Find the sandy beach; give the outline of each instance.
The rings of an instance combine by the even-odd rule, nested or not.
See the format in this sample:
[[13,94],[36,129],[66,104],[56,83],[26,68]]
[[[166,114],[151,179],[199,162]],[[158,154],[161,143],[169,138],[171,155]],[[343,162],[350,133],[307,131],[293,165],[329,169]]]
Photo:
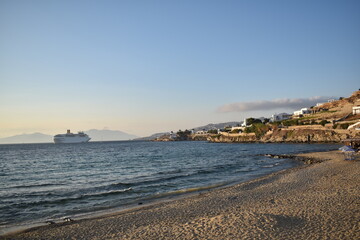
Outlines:
[[322,162],[281,171],[258,179],[228,187],[195,194],[181,199],[156,203],[148,206],[142,206],[138,208],[92,219],[76,220],[72,222],[61,223],[40,227],[1,237],[5,239],[360,239],[360,161],[345,161],[342,153],[336,151],[332,152],[302,154],[300,156],[326,160]]

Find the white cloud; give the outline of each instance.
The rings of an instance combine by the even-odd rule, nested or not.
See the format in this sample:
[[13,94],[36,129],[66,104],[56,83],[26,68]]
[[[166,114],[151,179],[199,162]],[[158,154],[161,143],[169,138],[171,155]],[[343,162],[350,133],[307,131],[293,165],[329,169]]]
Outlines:
[[335,97],[330,97],[316,96],[318,97],[304,98],[299,98],[291,99],[287,98],[283,99],[265,100],[249,102],[241,102],[226,104],[218,108],[217,112],[224,112],[222,113],[231,112],[243,112],[263,110],[285,109],[285,108],[294,110],[306,107],[314,106],[316,103],[327,102],[328,99],[334,98]]

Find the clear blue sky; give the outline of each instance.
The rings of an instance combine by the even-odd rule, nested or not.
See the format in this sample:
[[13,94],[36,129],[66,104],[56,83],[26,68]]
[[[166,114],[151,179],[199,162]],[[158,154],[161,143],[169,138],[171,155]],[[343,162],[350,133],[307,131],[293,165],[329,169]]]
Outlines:
[[51,134],[64,131],[69,128],[75,130],[101,129],[105,127],[143,136],[158,132],[196,127],[204,124],[231,121],[239,121],[248,116],[269,116],[275,112],[284,111],[290,112],[294,109],[272,109],[261,111],[244,111],[222,112],[217,110],[226,104],[279,99],[308,98],[318,96],[348,96],[360,87],[360,1],[338,0],[300,0],[211,1],[207,0],[161,1],[108,1],[37,1],[1,0],[0,8],[0,137],[24,133],[41,132]]

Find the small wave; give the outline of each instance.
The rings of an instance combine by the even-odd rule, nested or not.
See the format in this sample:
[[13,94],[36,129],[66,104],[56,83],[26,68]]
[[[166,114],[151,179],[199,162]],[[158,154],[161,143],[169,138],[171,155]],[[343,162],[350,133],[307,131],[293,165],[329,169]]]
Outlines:
[[245,168],[237,170],[236,169],[235,173],[241,173],[252,172],[256,170],[253,168]]
[[173,174],[180,173],[183,171],[181,169],[177,169],[175,170],[163,171],[156,173],[160,175],[169,174]]
[[136,177],[136,181],[125,183],[122,182],[113,184],[110,186],[132,186],[130,187],[137,186],[150,185],[160,183],[164,183],[178,179],[185,178],[197,175],[208,174],[209,174],[221,171],[224,169],[233,167],[239,164],[220,164],[222,165],[217,165],[210,168],[204,169],[200,169],[187,172],[182,171],[184,170],[179,169],[171,171],[158,172],[152,176]]
[[201,169],[196,172],[196,174],[209,174],[218,172],[227,171],[229,169],[236,169],[242,167],[244,167],[244,165],[237,163],[232,163],[228,164],[222,164],[216,165],[206,169]]
[[92,193],[87,194],[83,194],[82,197],[91,197],[104,196],[116,194],[123,193],[130,191],[131,191],[134,189],[130,187],[126,189],[117,190],[113,190],[104,192]]
[[25,209],[29,207],[37,206],[42,205],[58,205],[65,204],[69,202],[76,201],[92,197],[106,196],[124,193],[133,190],[130,186],[130,188],[118,190],[113,190],[109,191],[99,192],[84,194],[72,197],[63,198],[50,200],[45,200],[32,202],[22,203],[15,203],[9,206],[12,207],[16,207]]
[[131,186],[134,184],[130,183],[118,182],[120,183],[114,183],[109,185],[113,187],[124,186]]
[[[72,191],[67,194],[73,195],[80,194],[84,193],[85,196],[87,193],[106,192],[117,191],[123,191],[122,190],[131,188],[133,185],[132,183],[128,183],[120,182],[118,183],[113,183],[102,185],[93,186],[76,190],[77,191]],[[120,190],[119,189],[120,187]]]
[[161,182],[169,181],[173,180],[190,176],[192,174],[182,174],[178,175],[165,177],[162,177],[154,178],[146,180],[138,181],[131,183],[132,186],[137,186],[148,185],[155,184]]
[[264,168],[271,168],[275,166],[276,165],[267,165],[263,166],[260,167]]
[[67,184],[55,183],[45,183],[43,184],[36,184],[22,185],[12,186],[11,188],[19,189],[20,188],[33,188],[42,187],[57,186],[63,186]]
[[210,169],[206,170],[202,169],[204,170],[200,170],[195,173],[200,174],[208,174],[216,172],[216,170],[212,170]]

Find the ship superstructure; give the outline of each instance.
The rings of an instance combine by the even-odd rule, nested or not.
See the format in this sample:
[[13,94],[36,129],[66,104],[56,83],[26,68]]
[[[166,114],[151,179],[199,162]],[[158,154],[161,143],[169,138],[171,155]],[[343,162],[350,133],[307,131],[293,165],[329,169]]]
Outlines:
[[54,136],[54,142],[57,143],[82,143],[87,142],[91,139],[88,135],[81,131],[76,134],[70,132],[68,129],[66,134],[58,134]]

